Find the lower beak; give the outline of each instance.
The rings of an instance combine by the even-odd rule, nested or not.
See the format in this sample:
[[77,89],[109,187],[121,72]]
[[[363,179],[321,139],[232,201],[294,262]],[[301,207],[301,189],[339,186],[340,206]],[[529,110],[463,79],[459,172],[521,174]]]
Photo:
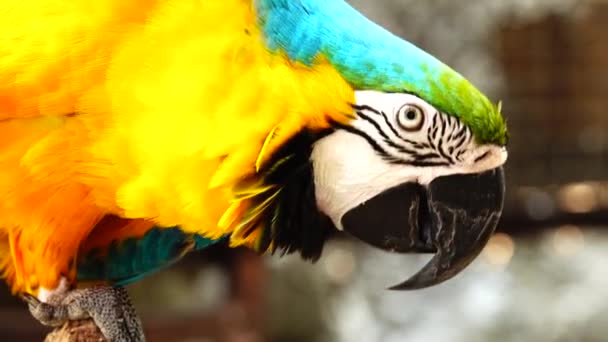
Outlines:
[[496,228],[502,211],[505,187],[503,169],[500,167],[480,174],[462,174],[438,177],[425,187],[416,183],[406,183],[387,190],[351,210],[344,215],[341,222],[344,230],[365,242],[388,251],[404,253],[435,253],[432,259],[417,273],[407,280],[391,288],[398,290],[420,289],[438,284],[453,277],[469,265],[479,254]]

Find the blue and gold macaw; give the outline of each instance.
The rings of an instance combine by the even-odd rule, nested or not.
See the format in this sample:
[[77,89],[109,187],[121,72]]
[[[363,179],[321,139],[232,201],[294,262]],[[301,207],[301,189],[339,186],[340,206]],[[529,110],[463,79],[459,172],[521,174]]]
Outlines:
[[[35,317],[52,326],[74,319],[92,317],[109,341],[142,340],[141,328],[120,286],[175,262],[185,254],[225,240],[232,246],[247,246],[259,252],[297,252],[307,259],[317,259],[330,230],[343,230],[372,245],[395,252],[436,253],[427,266],[396,288],[411,289],[434,285],[456,275],[477,256],[495,228],[502,209],[504,187],[502,167],[506,159],[507,128],[498,107],[459,74],[420,49],[371,22],[342,0],[11,0],[0,2],[0,271],[14,291],[26,298]],[[93,287],[75,288],[88,282],[104,283]]]

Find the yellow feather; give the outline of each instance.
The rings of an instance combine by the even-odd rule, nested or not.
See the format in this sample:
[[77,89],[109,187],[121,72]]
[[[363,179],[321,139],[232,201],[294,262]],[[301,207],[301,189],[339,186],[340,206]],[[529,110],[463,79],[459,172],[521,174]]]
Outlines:
[[256,160],[255,166],[256,172],[259,172],[263,164],[268,158],[268,153],[267,155],[269,144],[270,146],[270,141],[273,139],[278,128],[278,126],[274,126],[264,141],[263,145],[259,154]]
[[[244,214],[247,197],[234,192],[237,183],[257,170],[279,146],[304,127],[320,129],[328,126],[327,118],[342,122],[349,120],[354,92],[334,68],[320,57],[313,68],[290,62],[282,54],[271,54],[264,48],[250,0],[70,0],[5,0],[0,2],[0,178],[0,236],[14,237],[13,267],[5,266],[8,250],[0,237],[0,270],[13,277],[17,288],[32,288],[27,274],[35,274],[42,285],[52,288],[62,272],[71,274],[66,265],[101,217],[110,214],[126,218],[149,220],[161,226],[180,225],[184,230],[216,237],[232,229]],[[49,264],[38,263],[45,256],[51,256]],[[249,195],[270,189],[253,189]]]
[[223,214],[217,224],[220,231],[217,235],[219,237],[225,234],[223,232],[230,232],[233,226],[237,224],[245,209],[245,204],[241,201],[236,201],[231,204],[228,208]]

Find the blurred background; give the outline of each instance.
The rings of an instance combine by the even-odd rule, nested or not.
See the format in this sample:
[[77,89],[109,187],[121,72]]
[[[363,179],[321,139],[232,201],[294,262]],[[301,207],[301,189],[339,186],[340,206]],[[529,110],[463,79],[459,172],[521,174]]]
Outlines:
[[[328,243],[323,258],[313,266],[294,257],[260,257],[243,250],[230,250],[220,247],[194,255],[178,265],[129,287],[151,341],[203,341],[250,342],[267,341],[322,342],[387,341],[608,341],[608,112],[608,0],[351,0],[351,4],[393,32],[417,44],[465,75],[494,99],[501,99],[511,132],[510,154],[506,172],[508,179],[506,208],[498,231],[480,257],[458,277],[439,286],[416,292],[393,292],[384,290],[416,271],[429,257],[391,255],[369,248],[343,235]],[[25,307],[0,287],[0,341],[41,341],[47,331],[30,319]]]

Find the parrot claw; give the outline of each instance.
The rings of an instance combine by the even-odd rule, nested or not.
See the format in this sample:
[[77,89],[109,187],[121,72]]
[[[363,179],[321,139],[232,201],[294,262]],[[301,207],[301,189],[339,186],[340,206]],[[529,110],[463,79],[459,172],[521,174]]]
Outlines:
[[142,325],[131,303],[126,290],[122,287],[115,287],[99,286],[88,288],[71,290],[59,300],[55,300],[50,303],[46,303],[29,294],[22,295],[22,299],[28,303],[30,313],[42,324],[55,327],[60,326],[68,321],[82,320],[92,318],[108,342],[145,342]]

